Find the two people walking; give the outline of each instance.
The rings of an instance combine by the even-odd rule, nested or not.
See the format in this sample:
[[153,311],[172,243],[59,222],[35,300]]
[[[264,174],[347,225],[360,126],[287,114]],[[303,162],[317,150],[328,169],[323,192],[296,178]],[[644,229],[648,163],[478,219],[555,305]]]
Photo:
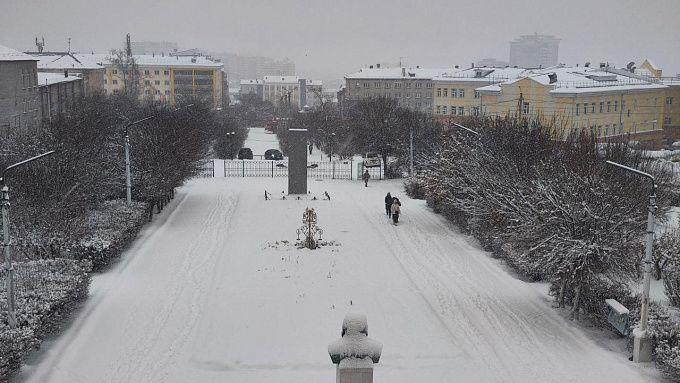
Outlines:
[[401,204],[398,198],[394,197],[388,192],[384,199],[386,212],[387,216],[392,218],[393,224],[397,225],[400,213],[400,208]]

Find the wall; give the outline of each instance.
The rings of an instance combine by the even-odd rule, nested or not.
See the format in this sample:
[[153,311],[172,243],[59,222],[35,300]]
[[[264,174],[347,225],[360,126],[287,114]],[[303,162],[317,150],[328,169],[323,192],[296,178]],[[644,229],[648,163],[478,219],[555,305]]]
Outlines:
[[40,111],[40,100],[37,81],[37,61],[0,61],[0,106],[0,134],[4,135],[8,135],[10,131],[21,129],[25,131],[31,131],[37,129],[40,125],[42,115]]

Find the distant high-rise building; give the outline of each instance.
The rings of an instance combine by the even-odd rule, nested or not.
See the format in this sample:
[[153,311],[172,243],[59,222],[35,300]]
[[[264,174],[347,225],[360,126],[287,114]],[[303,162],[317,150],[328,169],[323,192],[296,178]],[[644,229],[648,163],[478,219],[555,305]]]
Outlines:
[[258,56],[248,56],[229,53],[213,53],[213,57],[221,59],[225,66],[225,71],[227,72],[229,80],[237,82],[241,80],[256,79],[260,79],[266,76],[295,76],[295,63],[287,59],[281,60],[276,60],[268,57]]
[[541,35],[535,34],[533,35],[523,35],[516,39],[510,42],[510,56],[509,65],[521,68],[544,68],[554,66],[558,64],[558,48],[560,39],[556,38],[551,35]]
[[133,41],[131,43],[132,53],[135,55],[159,54],[163,53],[168,54],[172,53],[178,50],[178,45],[176,42],[160,41]]

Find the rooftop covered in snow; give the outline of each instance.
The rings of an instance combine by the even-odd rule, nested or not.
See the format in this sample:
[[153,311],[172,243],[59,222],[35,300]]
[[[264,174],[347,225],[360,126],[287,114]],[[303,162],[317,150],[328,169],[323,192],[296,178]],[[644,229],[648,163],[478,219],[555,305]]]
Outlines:
[[458,72],[459,70],[452,67],[444,68],[396,67],[385,67],[375,68],[367,67],[359,69],[359,71],[345,76],[346,79],[400,79],[404,78],[413,79],[432,79],[446,73],[452,74]]
[[0,61],[38,61],[37,59],[31,56],[5,46],[0,45]]
[[64,76],[64,74],[58,73],[53,73],[37,72],[38,81],[38,85],[51,85],[59,83],[63,83],[77,81],[82,79],[81,77],[74,74],[69,74],[68,76]]

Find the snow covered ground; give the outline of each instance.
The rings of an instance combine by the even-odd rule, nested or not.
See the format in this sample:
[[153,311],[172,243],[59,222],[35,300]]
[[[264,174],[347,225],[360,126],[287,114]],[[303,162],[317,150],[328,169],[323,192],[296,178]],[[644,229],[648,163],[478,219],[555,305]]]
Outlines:
[[[431,212],[422,201],[412,200],[403,194],[400,181],[371,181],[366,189],[360,181],[309,181],[310,196],[321,197],[327,190],[332,200],[280,200],[288,180],[268,178],[197,179],[180,189],[174,202],[151,224],[113,269],[95,278],[90,298],[67,330],[40,355],[23,368],[19,382],[335,382],[335,370],[326,351],[328,343],[339,338],[343,316],[349,311],[367,314],[370,336],[384,344],[382,358],[375,371],[375,382],[659,382],[655,367],[631,364],[624,353],[608,351],[552,308],[544,293],[508,274],[500,264],[439,216]],[[317,250],[298,250],[293,246],[305,207],[315,207],[324,239],[332,244]],[[403,216],[398,227],[393,226],[385,215],[382,200],[388,190],[402,201]],[[264,201],[264,189],[274,194],[278,199]]]

